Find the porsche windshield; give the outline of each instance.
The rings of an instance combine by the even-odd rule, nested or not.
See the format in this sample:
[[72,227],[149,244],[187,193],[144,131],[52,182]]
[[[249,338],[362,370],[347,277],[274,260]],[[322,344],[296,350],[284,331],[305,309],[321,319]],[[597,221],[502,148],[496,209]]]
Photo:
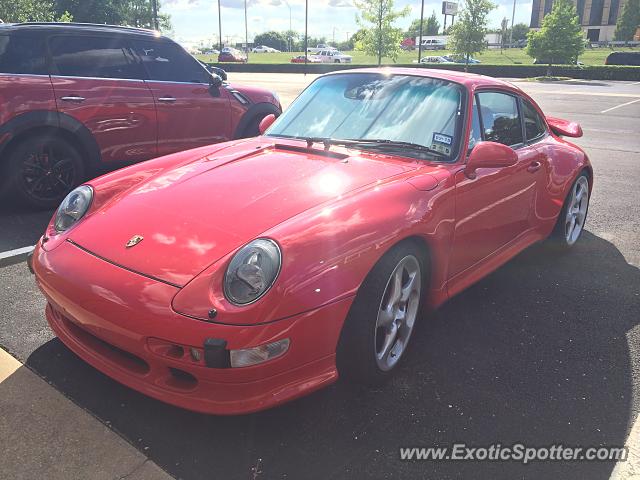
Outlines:
[[266,133],[271,136],[322,139],[330,139],[337,143],[341,140],[366,140],[358,148],[387,149],[402,150],[403,155],[421,158],[429,151],[441,159],[453,159],[457,153],[462,121],[463,89],[457,84],[441,79],[404,75],[386,75],[378,73],[347,73],[321,77],[310,85],[278,119]]

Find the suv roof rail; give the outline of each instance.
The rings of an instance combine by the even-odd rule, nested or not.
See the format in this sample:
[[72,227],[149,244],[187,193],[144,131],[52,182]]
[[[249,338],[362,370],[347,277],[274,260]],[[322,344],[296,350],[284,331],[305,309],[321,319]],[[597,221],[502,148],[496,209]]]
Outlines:
[[13,26],[53,26],[62,28],[71,26],[84,27],[100,27],[110,29],[118,29],[128,31],[136,31],[156,35],[160,35],[159,31],[144,28],[119,25],[92,23],[70,22],[22,22],[20,23],[14,23]]

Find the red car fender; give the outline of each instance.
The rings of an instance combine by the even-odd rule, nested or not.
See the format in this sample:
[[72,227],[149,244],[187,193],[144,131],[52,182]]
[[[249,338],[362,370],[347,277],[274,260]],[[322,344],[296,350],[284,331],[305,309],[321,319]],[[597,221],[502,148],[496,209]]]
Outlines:
[[430,192],[417,190],[403,178],[353,194],[332,205],[320,206],[297,216],[273,228],[261,235],[276,240],[282,251],[283,262],[280,274],[271,290],[255,303],[245,306],[236,306],[227,301],[223,293],[223,283],[226,269],[236,251],[229,254],[208,268],[183,288],[174,298],[172,304],[175,312],[209,321],[208,312],[213,308],[218,312],[213,322],[248,325],[272,322],[355,295],[363,280],[379,259],[393,246],[404,239],[412,237],[429,250],[431,260],[428,305],[433,307],[446,299],[447,258],[454,226],[453,176],[449,176]]

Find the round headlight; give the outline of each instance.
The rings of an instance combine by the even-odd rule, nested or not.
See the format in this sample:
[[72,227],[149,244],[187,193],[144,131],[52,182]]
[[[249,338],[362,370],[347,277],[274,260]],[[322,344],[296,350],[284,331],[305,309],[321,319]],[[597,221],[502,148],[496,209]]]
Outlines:
[[238,305],[244,305],[254,302],[266,293],[273,284],[280,270],[281,262],[281,255],[279,247],[272,239],[257,239],[248,244],[238,251],[231,261],[226,272],[224,282],[224,292],[227,299],[232,303]]
[[54,227],[57,232],[62,232],[67,230],[82,218],[91,205],[93,195],[93,191],[91,187],[86,184],[75,189],[68,194],[62,202],[57,211],[55,216]]

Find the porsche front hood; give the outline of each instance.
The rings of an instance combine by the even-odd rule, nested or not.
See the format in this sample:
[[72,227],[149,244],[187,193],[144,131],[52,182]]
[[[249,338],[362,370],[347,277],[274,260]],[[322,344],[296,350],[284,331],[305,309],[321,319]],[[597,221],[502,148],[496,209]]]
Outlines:
[[412,169],[414,165],[335,155],[287,146],[263,148],[258,147],[250,153],[222,160],[214,155],[164,172],[141,183],[116,200],[101,207],[70,232],[70,240],[85,249],[107,260],[137,272],[177,285],[182,286],[213,262],[274,226],[310,208],[337,198],[353,190]]

